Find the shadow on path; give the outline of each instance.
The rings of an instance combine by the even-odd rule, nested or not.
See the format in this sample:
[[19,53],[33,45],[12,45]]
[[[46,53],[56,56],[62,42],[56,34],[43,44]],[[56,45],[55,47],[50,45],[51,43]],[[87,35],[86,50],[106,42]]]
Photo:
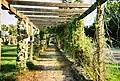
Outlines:
[[51,47],[49,48],[45,51],[45,52],[41,54],[38,61],[35,65],[31,63],[29,63],[27,64],[29,68],[31,71],[25,74],[25,76],[19,78],[21,79],[18,81],[79,81],[74,79],[76,78],[73,77],[73,73],[70,67],[71,65],[72,64],[65,59],[64,58],[63,56],[56,52],[55,48]]

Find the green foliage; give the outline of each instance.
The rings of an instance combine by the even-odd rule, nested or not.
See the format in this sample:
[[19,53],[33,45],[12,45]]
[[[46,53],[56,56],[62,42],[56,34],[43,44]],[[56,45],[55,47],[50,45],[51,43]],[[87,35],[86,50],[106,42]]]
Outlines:
[[1,27],[2,31],[7,31],[11,34],[9,35],[13,35],[16,36],[17,34],[17,26],[12,24],[8,25],[8,26],[3,24]]
[[75,2],[83,3],[82,2],[84,1],[82,0],[75,0]]
[[8,31],[8,26],[7,26],[3,24],[1,27],[1,30],[4,31]]
[[105,11],[104,16],[105,27],[106,33],[106,37],[108,37],[110,41],[111,39],[113,41],[112,44],[114,47],[118,47],[119,46],[120,48],[120,32],[119,28],[120,24],[120,14],[119,16],[120,10],[120,1],[108,1],[106,7],[105,5],[104,13]]
[[84,26],[85,28],[83,21],[84,20],[80,20],[76,22],[76,25],[72,26],[75,28],[72,28],[72,34],[71,32],[72,36],[72,41],[70,43],[71,46],[69,47],[73,49],[70,51],[74,51],[72,52],[74,55],[74,59],[77,60],[75,59],[79,60],[78,64],[84,68],[87,72],[87,73],[91,73],[90,76],[92,73],[92,68],[91,70],[92,66],[91,68],[92,58],[92,54],[93,56],[92,51],[93,53],[92,49],[93,51],[92,46],[92,42],[91,44],[92,40],[92,39],[86,36],[84,30],[85,29]]
[[44,30],[40,30],[40,40],[43,40],[44,38]]
[[17,36],[17,26],[15,25],[10,24],[8,28],[9,28],[9,33],[14,36]]

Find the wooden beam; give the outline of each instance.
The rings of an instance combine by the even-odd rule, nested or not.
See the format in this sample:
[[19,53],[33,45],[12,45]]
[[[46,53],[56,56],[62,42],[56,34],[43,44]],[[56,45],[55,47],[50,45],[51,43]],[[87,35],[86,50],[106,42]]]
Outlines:
[[48,21],[55,22],[66,22],[71,21],[66,19],[67,20],[62,19],[64,20],[60,19],[61,20],[57,19],[52,19],[54,20],[48,19],[40,19],[36,18],[38,19],[32,18],[30,18],[30,21],[45,21],[50,22]]
[[37,28],[50,27],[54,27],[59,25],[61,24],[35,24]]
[[51,23],[39,22],[32,22],[37,26],[35,27],[43,26],[47,27],[45,26],[55,26],[63,24],[66,24],[64,23],[53,23],[49,22]]
[[31,20],[31,22],[36,23],[43,23],[47,24],[52,23],[52,24],[61,23],[66,23],[68,21],[50,21],[44,20],[46,21],[41,20],[37,21],[39,20]]
[[102,4],[106,2],[108,0],[101,0],[96,2],[92,5],[92,6],[81,15],[76,19],[78,20],[83,19],[85,17],[97,8],[97,6]]
[[13,6],[12,8],[6,0],[2,0],[2,6],[3,6],[7,9],[18,17],[18,18],[22,18],[23,19],[27,22],[28,22],[29,25],[33,25],[32,22],[30,22],[28,18],[21,13],[17,12],[17,11]]
[[64,13],[51,12],[50,13],[48,12],[30,12],[32,11],[28,12],[20,11],[20,13],[23,13],[25,15],[43,15],[47,16],[45,15],[50,16],[65,16],[63,17],[67,16],[65,17],[75,15],[79,15],[81,13],[66,13],[62,12]]
[[10,5],[16,8],[18,12],[19,11],[33,11],[46,12],[53,12],[66,13],[82,13],[86,11],[82,9],[53,9],[39,8],[33,8],[23,7],[17,6],[17,7],[13,5]]
[[39,19],[50,20],[70,20],[72,18],[68,17],[47,17],[35,16],[31,16],[33,15],[29,16],[31,15],[27,16],[30,20],[34,20],[38,19],[39,21]]
[[52,22],[48,21],[50,22],[44,21],[39,22],[41,21],[31,21],[35,24],[41,24],[41,25],[45,24],[49,25],[60,24],[67,23],[65,22]]
[[43,25],[39,24],[35,24],[37,28],[48,27],[54,27],[58,25],[51,25],[41,24]]
[[8,0],[9,2],[10,3],[16,5],[16,4],[19,5],[23,5],[36,6],[41,6],[54,7],[58,7],[69,8],[67,7],[74,8],[88,8],[92,5],[91,4],[87,4],[73,3],[60,3],[50,2],[46,2],[32,1],[25,1],[21,0],[23,1],[13,0]]

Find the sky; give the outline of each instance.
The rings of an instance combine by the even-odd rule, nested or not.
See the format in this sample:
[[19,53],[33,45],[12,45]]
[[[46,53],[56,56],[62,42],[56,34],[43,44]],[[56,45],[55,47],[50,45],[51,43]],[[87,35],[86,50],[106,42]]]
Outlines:
[[[2,24],[7,24],[5,25],[12,24],[16,24],[17,22],[17,20],[14,15],[10,15],[7,10],[2,10]],[[95,14],[94,16],[95,12],[94,10],[94,12],[90,14],[86,17],[85,16],[84,20],[86,24],[85,23],[86,26],[91,25],[92,25],[93,21],[94,23]],[[41,0],[39,1],[48,2],[61,2],[61,0]],[[94,0],[84,0],[83,4],[84,3],[92,3],[96,1]]]

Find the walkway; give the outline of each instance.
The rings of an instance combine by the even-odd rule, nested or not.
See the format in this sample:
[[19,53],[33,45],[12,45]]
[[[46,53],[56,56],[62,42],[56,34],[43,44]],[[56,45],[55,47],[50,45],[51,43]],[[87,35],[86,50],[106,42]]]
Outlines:
[[49,48],[45,51],[47,52],[45,52],[40,55],[39,62],[38,61],[37,65],[39,68],[37,70],[31,71],[24,76],[22,77],[21,78],[19,81],[75,81],[72,76],[72,73],[70,67],[69,68],[70,64],[69,66],[70,63],[69,63],[65,60],[64,59],[59,53],[55,52],[55,50],[52,46],[52,48]]

